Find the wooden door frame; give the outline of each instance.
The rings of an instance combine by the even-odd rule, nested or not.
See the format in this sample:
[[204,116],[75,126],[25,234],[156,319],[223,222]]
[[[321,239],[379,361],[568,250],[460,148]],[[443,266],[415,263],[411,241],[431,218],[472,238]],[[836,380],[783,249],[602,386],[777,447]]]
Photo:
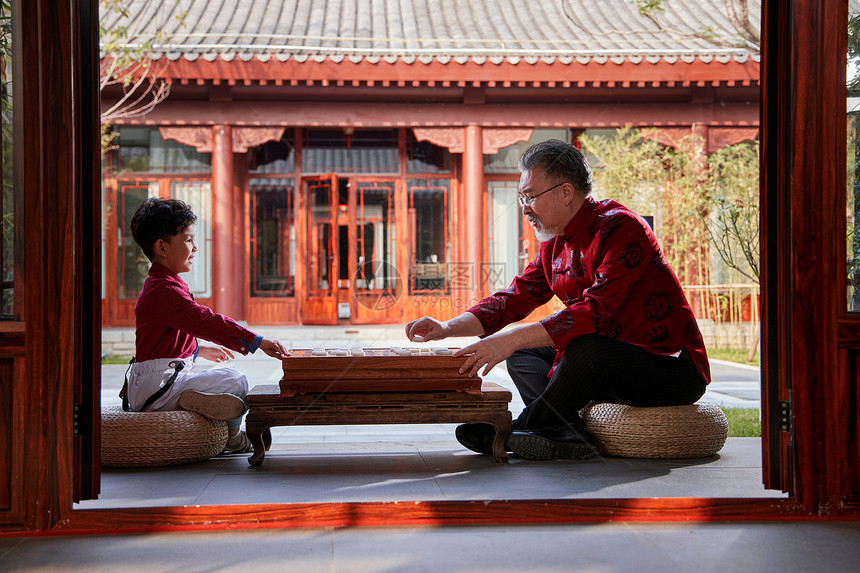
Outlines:
[[[307,296],[302,296],[300,319],[304,324],[360,324],[377,321],[362,320],[358,311],[354,285],[352,279],[357,271],[356,261],[347,254],[347,283],[345,287],[340,287],[340,264],[344,253],[340,253],[340,226],[345,223],[347,227],[349,245],[356,244],[357,201],[356,184],[371,182],[391,183],[393,187],[393,196],[395,215],[395,232],[402,232],[399,202],[397,196],[401,188],[399,175],[377,176],[339,174],[332,173],[320,175],[305,175],[300,178],[301,195],[299,204],[301,213],[302,228],[301,232],[305,247],[301,252],[312,253],[308,234],[311,214],[308,207],[305,189],[306,182],[317,180],[331,180],[333,189],[332,224],[333,257],[331,288],[331,299],[332,311],[332,319],[327,321],[316,316],[307,316]],[[340,184],[344,182],[349,182],[347,204],[344,210],[338,200]],[[337,314],[338,304],[347,302],[350,306],[350,319],[338,319]],[[302,272],[306,274],[309,257],[305,257],[302,266]],[[402,307],[403,301],[398,303]]]
[[[119,259],[117,234],[120,230],[120,213],[121,202],[119,190],[121,183],[147,184],[156,183],[158,191],[158,196],[162,196],[162,189],[164,182],[164,177],[140,173],[119,176],[113,175],[105,179],[105,201],[109,208],[104,221],[105,229],[104,255],[105,259],[104,279],[105,287],[105,298],[102,306],[103,314],[109,326],[134,326],[133,307],[137,298],[128,298],[118,299],[119,281],[116,269],[122,264]],[[113,273],[106,270],[112,269]]]
[[[767,162],[763,211],[767,212],[763,236],[770,240],[762,248],[767,257],[762,292],[768,294],[763,335],[768,342],[762,353],[767,392],[789,402],[788,432],[780,431],[780,412],[768,411],[766,431],[789,435],[778,442],[784,448],[778,468],[771,467],[770,479],[776,469],[784,477],[780,485],[788,487],[811,513],[859,516],[858,505],[851,502],[849,452],[858,430],[856,382],[840,375],[840,341],[837,319],[847,315],[846,229],[846,69],[848,1],[832,2],[825,0],[795,0],[781,10],[771,0],[777,45],[786,47],[772,58],[762,82],[764,93],[771,105],[765,109],[762,157]],[[779,71],[783,61],[790,65]]]
[[12,502],[8,511],[0,512],[0,523],[5,531],[52,530],[71,514],[73,501],[97,494],[99,485],[99,421],[101,268],[99,231],[101,218],[97,76],[98,64],[98,3],[94,0],[14,0],[14,137],[16,220],[16,320],[4,325],[3,354],[14,351],[11,401],[12,429],[8,455],[12,466]]
[[[393,186],[391,199],[393,202],[392,209],[394,220],[392,227],[396,236],[403,240],[409,237],[409,226],[405,220],[404,193],[401,175],[387,175],[373,176],[359,175],[347,177],[350,183],[349,200],[349,206],[350,236],[351,244],[357,241],[358,203],[357,187],[352,184],[369,183],[389,183]],[[363,318],[357,308],[359,301],[352,279],[350,279],[348,298],[351,308],[350,324],[379,324],[379,317],[374,317],[370,319]],[[385,309],[386,317],[397,319],[393,321],[398,323],[403,312],[403,308],[408,290],[408,276],[399,271],[400,275],[401,296],[397,298],[395,306]],[[396,269],[403,269],[405,254],[401,248],[394,253],[394,265]],[[355,277],[357,273],[357,267],[351,259],[349,271],[349,277]]]
[[[73,510],[75,380],[87,375],[97,377],[97,308],[88,308],[99,281],[99,264],[89,265],[98,226],[86,226],[98,210],[97,154],[78,155],[96,142],[95,115],[87,115],[87,96],[76,89],[80,26],[68,18],[80,12],[82,1],[94,8],[96,0],[30,0],[18,3],[26,13],[21,24],[28,32],[22,43],[28,78],[22,105],[26,137],[21,146],[26,207],[26,291],[35,295],[25,301],[24,332],[26,339],[24,367],[16,378],[14,413],[20,429],[12,450],[16,458],[27,458],[15,478],[16,508],[0,516],[6,531],[49,531],[53,533],[247,527],[381,525],[412,525],[632,521],[795,520],[858,519],[858,507],[843,502],[846,483],[844,430],[849,419],[856,424],[858,404],[851,401],[849,384],[838,378],[836,325],[845,297],[836,295],[844,286],[829,287],[818,279],[838,271],[842,227],[826,207],[844,205],[845,180],[844,155],[833,160],[832,150],[844,148],[844,73],[847,3],[827,0],[764,1],[763,31],[766,68],[763,103],[762,194],[767,257],[764,263],[765,344],[763,349],[765,396],[783,377],[792,391],[793,458],[790,462],[792,497],[785,499],[686,498],[493,501],[442,501],[392,504],[382,502]],[[82,248],[69,257],[69,244]]]
[[[137,297],[118,299],[118,280],[116,271],[111,272],[106,269],[116,269],[120,262],[117,255],[117,234],[120,222],[119,216],[120,200],[119,189],[121,183],[155,183],[157,187],[157,197],[170,198],[172,191],[171,185],[175,182],[186,183],[206,182],[211,184],[211,174],[148,172],[129,172],[120,174],[114,173],[104,178],[105,188],[104,201],[109,208],[103,222],[105,229],[104,253],[105,257],[105,295],[101,305],[107,326],[116,327],[134,326],[133,309]],[[214,297],[214,266],[217,257],[213,256],[209,279],[212,293],[209,297],[203,298],[198,296],[196,300],[202,304],[210,306]],[[205,232],[198,232],[198,245],[202,244]],[[213,222],[211,216],[208,222],[210,234],[214,229]],[[211,250],[214,243],[214,239],[209,246],[202,245]],[[210,195],[210,202],[214,205],[214,195]]]
[[[301,227],[299,220],[299,190],[296,183],[296,177],[292,174],[267,174],[249,173],[237,153],[234,174],[237,187],[242,190],[240,194],[245,215],[243,228],[245,248],[243,252],[244,266],[248,271],[243,274],[245,282],[244,310],[246,319],[249,324],[294,324],[298,322],[299,292],[303,292],[302,282],[303,278],[299,254],[299,235]],[[256,264],[257,234],[252,234],[252,229],[256,228],[256,213],[253,207],[255,200],[251,185],[252,180],[273,182],[283,180],[290,181],[288,199],[295,238],[295,248],[291,250],[290,237],[286,237],[282,245],[288,254],[293,280],[292,294],[286,295],[267,296],[254,294],[254,280],[256,273]],[[241,154],[241,158],[247,159],[247,155]]]
[[[337,218],[338,176],[332,172],[328,174],[304,175],[298,179],[299,191],[298,203],[300,212],[299,221],[299,252],[305,253],[305,257],[297,259],[297,264],[301,259],[301,265],[297,265],[296,271],[302,275],[302,293],[299,297],[299,311],[300,321],[305,324],[337,324],[337,307],[336,285],[338,268],[338,258],[336,246],[338,229],[336,224]],[[326,297],[312,297],[308,294],[310,290],[308,277],[311,249],[309,236],[311,217],[311,209],[308,204],[307,189],[306,184],[311,181],[323,181],[329,179],[331,189],[332,227],[330,233],[331,237],[333,262],[329,266],[330,295]],[[326,305],[330,304],[333,311],[331,318],[306,316],[312,298],[325,299],[333,299],[329,301],[322,301]]]

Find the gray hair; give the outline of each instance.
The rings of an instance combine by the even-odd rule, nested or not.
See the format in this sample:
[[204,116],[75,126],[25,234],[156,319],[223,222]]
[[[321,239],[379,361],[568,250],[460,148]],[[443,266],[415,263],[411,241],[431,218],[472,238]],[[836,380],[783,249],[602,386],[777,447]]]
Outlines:
[[590,195],[592,188],[592,172],[585,157],[579,149],[572,145],[555,138],[533,145],[523,152],[519,160],[518,167],[521,172],[538,168],[542,170],[548,179],[570,182],[576,190]]

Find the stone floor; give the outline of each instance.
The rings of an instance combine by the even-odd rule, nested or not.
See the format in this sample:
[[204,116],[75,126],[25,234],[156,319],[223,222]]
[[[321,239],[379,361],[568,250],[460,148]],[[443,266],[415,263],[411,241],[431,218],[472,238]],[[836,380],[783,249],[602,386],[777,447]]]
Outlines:
[[[172,505],[363,501],[660,497],[779,497],[783,493],[765,490],[761,484],[761,442],[755,438],[732,438],[716,457],[694,460],[645,460],[602,458],[580,462],[529,462],[517,459],[503,465],[464,449],[453,437],[454,425],[307,426],[273,429],[274,444],[261,468],[250,468],[246,455],[219,457],[209,461],[170,468],[140,469],[103,469],[100,499],[81,503],[79,507],[148,507]],[[368,326],[364,327],[264,327],[255,330],[288,343],[293,348],[325,347],[329,348],[410,346],[399,326]],[[758,407],[760,391],[759,372],[757,368],[712,361],[713,380],[703,400],[726,406]],[[249,377],[251,384],[276,384],[281,376],[280,362],[259,354],[237,357],[232,363]],[[102,370],[102,405],[116,405],[126,365],[105,365]],[[514,397],[509,409],[516,415],[524,406],[503,364],[499,364],[484,378],[510,389]],[[108,340],[124,340],[134,333],[114,328],[102,337]],[[453,339],[452,345],[465,346],[474,339]],[[197,361],[203,369],[212,363]]]
[[[0,538],[0,571],[125,572],[372,572],[628,572],[798,572],[803,571],[856,572],[860,561],[860,522],[695,523],[608,523],[591,524],[416,527],[308,528]],[[780,497],[781,493],[762,489],[760,441],[754,438],[730,438],[717,456],[698,460],[636,460],[601,458],[584,462],[528,462],[515,459],[504,465],[463,449],[452,437],[453,425],[280,427],[274,431],[275,443],[261,468],[250,468],[244,455],[221,457],[202,463],[147,470],[103,470],[100,500],[80,503],[78,508],[141,507],[202,504],[558,498],[677,497]],[[715,378],[704,399],[724,406],[758,407],[758,370],[712,362]],[[357,337],[366,346],[387,346],[402,330],[364,329],[358,330],[272,330],[275,336],[316,346],[350,347]],[[254,356],[235,360],[255,384],[275,384],[279,376],[277,362]],[[103,402],[115,404],[124,366],[107,366],[103,372]],[[489,379],[503,385],[510,383],[503,368],[495,368]],[[510,408],[515,412],[522,406],[515,401]]]
[[757,438],[731,438],[717,456],[694,460],[650,460],[607,457],[578,462],[562,461],[536,462],[513,458],[507,465],[494,462],[491,456],[481,456],[464,449],[451,437],[443,441],[416,440],[406,432],[412,427],[375,426],[356,426],[347,441],[312,442],[286,439],[281,431],[261,467],[251,468],[247,461],[248,454],[217,457],[208,461],[164,468],[134,469],[103,469],[100,499],[77,504],[82,509],[116,507],[149,507],[191,505],[389,501],[562,499],[654,497],[781,497],[783,493],[762,488],[760,442]]
[[120,573],[286,572],[307,573],[533,573],[579,572],[598,573],[710,573],[741,572],[745,573],[798,572],[856,573],[860,559],[860,523],[834,522],[804,522],[744,523],[602,523],[598,524],[411,527],[314,528],[148,533],[52,537],[0,538],[0,570],[5,572]]

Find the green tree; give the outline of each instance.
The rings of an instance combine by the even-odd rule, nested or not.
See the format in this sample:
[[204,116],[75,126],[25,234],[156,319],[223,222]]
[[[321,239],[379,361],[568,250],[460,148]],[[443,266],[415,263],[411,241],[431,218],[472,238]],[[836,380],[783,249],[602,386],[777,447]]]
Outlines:
[[[851,309],[860,311],[860,235],[857,228],[857,223],[860,219],[860,172],[857,168],[860,163],[860,144],[858,144],[858,117],[860,110],[851,110],[848,114],[847,157],[847,179],[849,187],[847,191],[848,207],[849,211],[847,245],[850,254],[848,262],[848,281],[852,288]],[[849,97],[860,98],[860,14],[854,13],[849,16],[848,31],[848,55],[847,92]]]
[[616,200],[640,214],[655,213],[655,231],[661,241],[665,255],[683,284],[706,284],[709,278],[708,254],[707,215],[708,207],[706,190],[707,166],[702,139],[691,135],[679,141],[677,149],[665,146],[650,138],[643,138],[643,131],[629,127],[619,128],[613,137],[581,135],[580,142],[595,164],[595,187],[599,194]]
[[[760,259],[760,204],[759,181],[759,142],[751,142],[725,147],[712,154],[709,159],[710,173],[708,189],[714,210],[709,229],[711,244],[728,268],[738,272],[755,283],[759,285]],[[747,363],[753,362],[760,340],[760,330],[751,339],[747,355]]]
[[691,134],[680,140],[675,148],[663,147],[663,159],[667,175],[661,203],[663,211],[662,223],[664,230],[663,246],[665,255],[683,284],[710,284],[710,272],[707,222],[709,208],[707,194],[708,165],[702,137]]
[[759,166],[759,142],[751,142],[725,147],[713,153],[709,159],[708,191],[714,210],[711,223],[708,228],[711,243],[725,264],[755,283],[759,284],[759,239],[760,235]]
[[[724,148],[706,157],[703,139],[692,134],[682,138],[671,148],[656,142],[654,134],[626,127],[617,131],[615,137],[581,136],[579,141],[594,163],[595,192],[617,200],[639,213],[658,213],[655,229],[665,255],[683,285],[710,284],[710,246],[716,251],[726,266],[758,283],[759,261],[759,143],[744,143]],[[753,337],[747,360],[754,360],[758,339]]]
[[0,0],[0,176],[2,176],[2,195],[0,207],[2,230],[2,247],[0,247],[0,303],[0,316],[11,317],[13,313],[14,247],[14,233],[15,217],[14,208],[13,129],[12,56],[13,52],[12,21],[12,0]]
[[665,179],[665,170],[662,160],[662,147],[658,142],[643,139],[639,130],[628,126],[620,129],[611,137],[584,134],[579,137],[579,141],[585,151],[590,155],[589,160],[593,165],[595,173],[595,186],[599,188],[601,194],[613,198],[639,214],[656,213],[659,193]]

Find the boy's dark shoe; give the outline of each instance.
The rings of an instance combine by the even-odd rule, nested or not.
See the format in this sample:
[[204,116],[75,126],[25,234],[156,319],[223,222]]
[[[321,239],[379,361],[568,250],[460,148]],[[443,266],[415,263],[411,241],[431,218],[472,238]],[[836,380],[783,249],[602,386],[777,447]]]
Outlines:
[[481,423],[466,423],[458,426],[455,430],[455,437],[463,446],[477,453],[493,455],[493,444],[496,434],[496,430],[492,425]]
[[232,394],[220,393],[206,393],[193,390],[186,390],[180,396],[179,405],[182,409],[198,413],[212,419],[225,421],[234,419],[243,415],[246,409],[246,405],[242,399]]
[[511,451],[520,457],[531,460],[552,460],[559,459],[582,460],[596,457],[599,453],[593,441],[583,436],[588,432],[568,426],[548,430],[530,431],[516,431],[511,434],[507,443]]

